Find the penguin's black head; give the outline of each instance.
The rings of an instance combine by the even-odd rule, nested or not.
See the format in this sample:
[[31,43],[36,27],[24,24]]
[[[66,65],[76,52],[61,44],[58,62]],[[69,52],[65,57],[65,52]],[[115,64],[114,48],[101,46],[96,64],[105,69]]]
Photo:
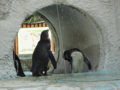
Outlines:
[[49,40],[49,38],[48,31],[50,30],[44,30],[41,34],[41,40]]
[[75,51],[79,51],[79,52],[81,51],[77,48],[73,48],[69,50],[66,50],[63,55],[63,58],[68,61],[71,62],[72,60],[71,53]]
[[71,51],[70,50],[66,50],[63,55],[63,58],[68,61],[70,62],[72,59],[71,55]]

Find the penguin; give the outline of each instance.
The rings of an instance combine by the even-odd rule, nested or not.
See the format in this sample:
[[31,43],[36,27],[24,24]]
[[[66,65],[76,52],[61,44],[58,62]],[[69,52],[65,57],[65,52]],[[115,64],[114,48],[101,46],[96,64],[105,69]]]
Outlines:
[[21,63],[19,58],[14,51],[13,49],[13,54],[14,66],[16,70],[17,74],[17,76],[25,77],[25,75],[22,68]]
[[32,67],[31,68],[32,76],[38,76],[36,77],[44,75],[46,76],[47,75],[48,65],[49,60],[51,60],[52,64],[55,70],[57,68],[56,61],[53,55],[51,50],[49,49],[51,48],[50,41],[48,33],[49,30],[44,30],[41,34],[40,40],[37,44],[37,45],[34,50],[32,57]]
[[82,51],[77,48],[72,48],[74,49],[66,50],[63,54],[63,58],[69,62],[70,62],[71,68],[71,72],[74,73],[78,73],[82,71],[84,62],[86,63],[90,71],[92,67],[90,62],[85,56],[82,52]]
[[79,52],[79,51],[75,51],[71,53],[72,60],[73,60],[71,64],[71,72],[73,73],[77,73],[82,72],[83,68],[84,60],[83,62],[83,57],[82,53]]

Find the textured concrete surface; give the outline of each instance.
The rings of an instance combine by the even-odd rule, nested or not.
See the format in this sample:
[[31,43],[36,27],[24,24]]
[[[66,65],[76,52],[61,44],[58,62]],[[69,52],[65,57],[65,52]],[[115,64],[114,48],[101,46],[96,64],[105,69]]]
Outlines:
[[120,88],[120,71],[117,71],[118,73],[115,75],[109,75],[110,73],[115,74],[116,71],[111,71],[112,72],[101,72],[87,73],[79,74],[81,73],[75,74],[54,74],[51,76],[31,77],[33,76],[22,77],[24,78],[19,77],[13,80],[1,80],[0,83],[0,90],[119,90]]
[[100,81],[96,83],[97,82],[69,82],[65,81],[67,82],[62,82],[55,80],[56,81],[44,80],[36,78],[32,78],[32,80],[29,78],[24,78],[24,81],[22,78],[22,80],[20,79],[5,81],[0,82],[1,86],[0,84],[0,90],[119,90],[120,88],[120,80],[112,81]]
[[[79,14],[72,13],[68,14],[71,16],[68,20],[63,20],[61,19],[65,17],[61,17],[65,13],[61,13],[62,15],[60,15],[59,10],[57,16],[55,16],[50,18],[49,16],[45,16],[50,22],[53,26],[51,29],[56,39],[55,38],[56,46],[56,58],[58,61],[58,68],[56,72],[64,73],[68,71],[69,73],[69,68],[67,62],[63,68],[63,62],[62,53],[67,49],[75,47],[78,47],[83,50],[91,61],[92,61],[92,65],[99,71],[116,70],[120,70],[120,59],[119,61],[120,55],[120,35],[119,37],[120,31],[119,32],[120,26],[120,0],[46,0],[48,1],[40,0],[0,0],[0,69],[1,73],[0,75],[0,79],[6,79],[15,78],[16,76],[15,70],[13,64],[12,53],[14,37],[15,37],[22,23],[26,17],[30,15],[34,12],[38,10],[41,10],[55,4],[62,4],[74,7],[78,10]],[[76,19],[83,16],[83,18],[81,18],[81,22],[78,23]],[[54,22],[53,18],[55,18],[60,21],[58,22],[60,23]],[[61,21],[67,26],[62,27]],[[63,7],[60,12],[64,12],[65,7],[64,9]],[[74,28],[68,28],[71,24]],[[56,5],[56,10],[60,9]],[[80,30],[79,30],[75,28],[80,27]],[[52,10],[50,10],[49,13],[52,13]],[[59,29],[55,27],[58,25]],[[73,10],[69,12],[74,12],[74,10]],[[74,37],[72,38],[70,40],[70,37]],[[96,45],[98,47],[93,47]],[[65,70],[65,66],[67,67]],[[74,17],[76,16],[77,18]],[[62,31],[59,30],[64,30]],[[67,43],[65,42],[68,41]]]

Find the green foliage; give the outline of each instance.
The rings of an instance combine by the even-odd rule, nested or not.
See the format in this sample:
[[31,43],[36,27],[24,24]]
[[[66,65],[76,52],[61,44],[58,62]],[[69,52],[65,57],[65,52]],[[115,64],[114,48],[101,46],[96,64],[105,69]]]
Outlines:
[[43,21],[43,20],[37,12],[34,13],[30,16],[25,19],[24,23],[36,23],[42,21]]

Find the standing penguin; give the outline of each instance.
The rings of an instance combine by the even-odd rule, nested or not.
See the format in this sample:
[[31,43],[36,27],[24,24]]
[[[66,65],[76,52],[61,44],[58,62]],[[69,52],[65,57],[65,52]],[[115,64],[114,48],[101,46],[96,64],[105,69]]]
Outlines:
[[72,72],[74,73],[78,73],[82,71],[84,62],[85,61],[90,71],[91,69],[91,65],[90,61],[86,58],[82,52],[83,51],[78,50],[80,49],[74,48],[73,49],[67,50],[64,52],[63,57],[64,59],[70,62]]
[[[41,35],[40,40],[37,45],[33,53],[32,60],[32,65],[31,72],[32,70],[32,75],[35,76],[47,75],[47,73],[46,73],[48,69],[48,66],[47,68],[49,60],[51,60],[51,61],[53,65],[54,69],[56,69],[57,65],[56,66],[56,61],[51,51],[50,52],[51,44],[50,46],[50,41],[48,33],[49,30],[46,30],[42,32]],[[44,70],[45,73],[43,73]]]

